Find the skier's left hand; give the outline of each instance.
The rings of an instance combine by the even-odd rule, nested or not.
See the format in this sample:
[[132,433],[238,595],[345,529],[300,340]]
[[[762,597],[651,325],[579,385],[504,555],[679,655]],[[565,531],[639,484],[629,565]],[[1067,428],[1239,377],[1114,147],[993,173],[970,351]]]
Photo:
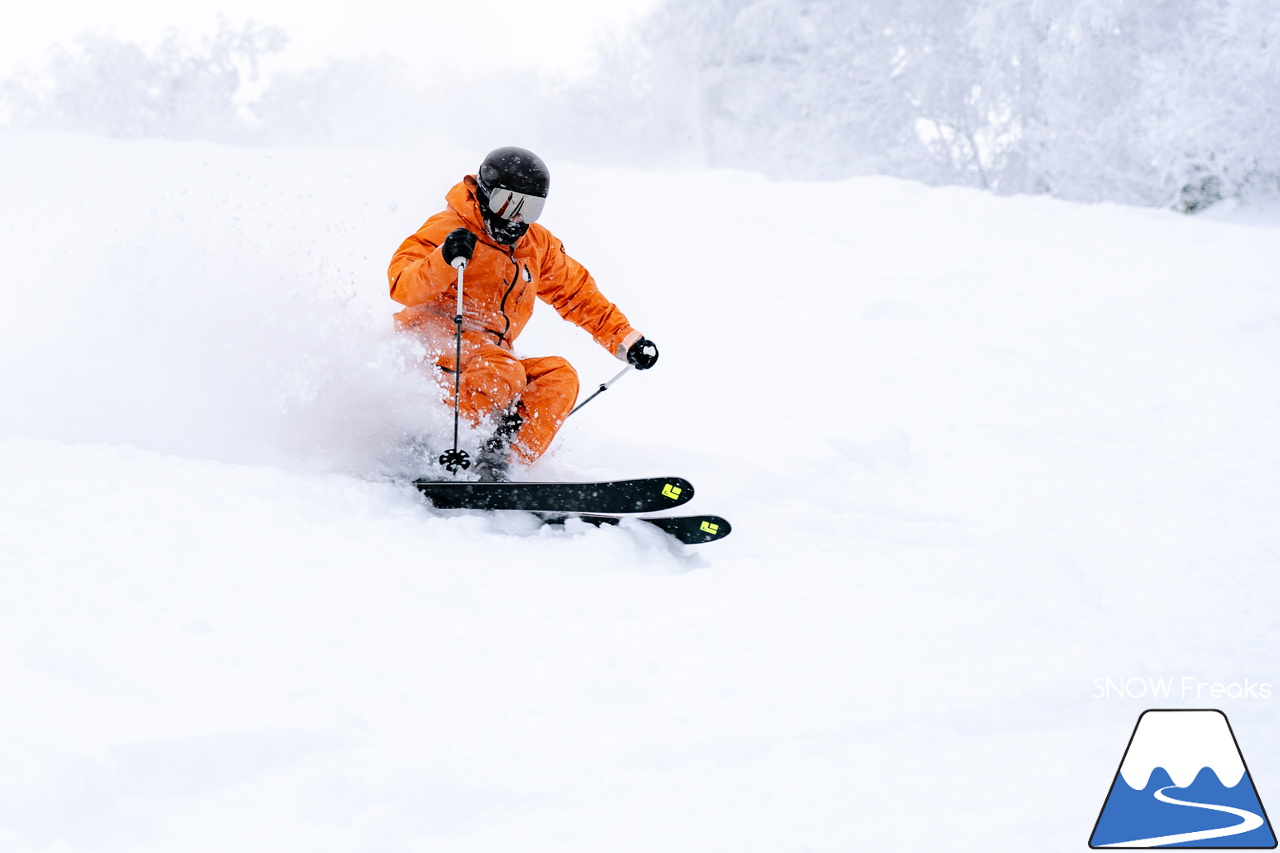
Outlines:
[[656,345],[648,339],[642,337],[631,345],[627,352],[627,362],[639,370],[646,370],[654,366],[658,360],[659,354]]

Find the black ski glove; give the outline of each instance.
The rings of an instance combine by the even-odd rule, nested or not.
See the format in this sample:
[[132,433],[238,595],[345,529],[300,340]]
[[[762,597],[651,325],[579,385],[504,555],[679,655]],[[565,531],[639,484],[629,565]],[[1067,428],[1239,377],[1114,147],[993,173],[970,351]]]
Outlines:
[[452,266],[455,259],[461,257],[469,261],[472,257],[477,239],[476,235],[465,228],[458,228],[448,234],[441,246],[442,256],[446,263]]
[[648,339],[642,337],[631,345],[627,352],[627,361],[638,370],[646,370],[654,366],[658,360],[659,354],[656,345]]

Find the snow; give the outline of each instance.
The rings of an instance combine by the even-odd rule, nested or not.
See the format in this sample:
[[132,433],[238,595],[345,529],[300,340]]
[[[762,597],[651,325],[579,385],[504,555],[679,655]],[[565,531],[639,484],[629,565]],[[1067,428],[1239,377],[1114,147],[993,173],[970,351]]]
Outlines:
[[[639,850],[1063,850],[1083,847],[1144,701],[1094,698],[1094,678],[1134,675],[1274,682],[1280,408],[1280,241],[1269,224],[921,186],[883,178],[784,184],[737,172],[646,173],[551,164],[556,177],[545,220],[663,354],[653,371],[628,375],[572,419],[534,475],[555,478],[681,474],[698,486],[691,509],[726,515],[735,530],[724,542],[682,547],[645,526],[540,528],[525,516],[434,512],[388,476],[390,451],[406,430],[448,427],[407,345],[391,334],[384,265],[479,155],[475,152],[258,149],[5,131],[0,136],[0,243],[6,298],[0,330],[0,849],[24,852]],[[588,390],[617,373],[618,362],[544,309],[521,340],[522,352],[570,356]],[[1280,774],[1268,700],[1222,699],[1265,803]]]

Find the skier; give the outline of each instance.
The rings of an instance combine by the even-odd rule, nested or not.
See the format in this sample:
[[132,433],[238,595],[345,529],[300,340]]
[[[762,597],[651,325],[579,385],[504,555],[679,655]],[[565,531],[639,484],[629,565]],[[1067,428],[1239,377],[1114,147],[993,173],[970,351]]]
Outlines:
[[658,348],[631,326],[622,312],[600,293],[592,276],[545,227],[536,224],[548,194],[550,172],[540,157],[522,148],[504,146],[487,154],[476,175],[467,175],[446,194],[447,209],[435,215],[401,244],[391,261],[388,273],[391,298],[406,307],[394,315],[401,329],[421,335],[434,359],[437,377],[452,395],[455,388],[455,348],[458,272],[453,265],[458,258],[466,259],[463,295],[460,375],[457,386],[459,412],[475,427],[488,431],[475,466],[482,479],[506,480],[509,463],[531,464],[548,448],[578,398],[578,375],[566,359],[556,356],[518,358],[512,346],[532,314],[535,296],[554,307],[561,316],[582,328],[607,350],[641,371],[655,366]]

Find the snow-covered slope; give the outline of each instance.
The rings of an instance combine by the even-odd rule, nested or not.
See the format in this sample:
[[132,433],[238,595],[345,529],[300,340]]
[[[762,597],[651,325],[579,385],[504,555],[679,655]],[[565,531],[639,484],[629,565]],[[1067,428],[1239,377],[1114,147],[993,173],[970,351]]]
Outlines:
[[[693,508],[729,516],[736,531],[722,543],[686,549],[648,529],[538,528],[525,517],[433,512],[386,476],[388,451],[406,430],[444,423],[409,349],[391,335],[384,265],[481,152],[315,152],[0,133],[0,270],[0,848],[17,851],[804,850],[1065,850],[1083,847],[1142,702],[1094,699],[1094,678],[1150,675],[1275,682],[1280,429],[1280,242],[1271,228],[869,179],[830,184],[772,183],[748,174],[593,171],[559,163],[545,220],[663,353],[657,369],[628,376],[569,423],[539,476],[682,474],[699,487]],[[523,352],[569,354],[588,388],[616,373],[617,362],[546,309],[521,340]],[[1280,773],[1269,702],[1216,700],[1230,714],[1264,799]]]

